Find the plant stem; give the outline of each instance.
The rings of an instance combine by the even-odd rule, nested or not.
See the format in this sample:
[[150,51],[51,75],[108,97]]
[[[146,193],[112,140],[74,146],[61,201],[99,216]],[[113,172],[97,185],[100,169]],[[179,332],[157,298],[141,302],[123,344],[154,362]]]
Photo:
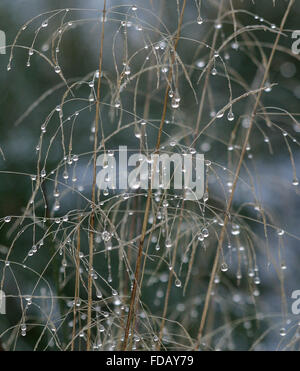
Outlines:
[[[126,351],[130,328],[133,316],[133,314],[135,311],[138,282],[140,273],[141,261],[144,243],[149,215],[150,207],[152,196],[152,191],[150,186],[148,192],[143,222],[141,238],[139,244],[137,260],[134,279],[133,287],[130,301],[130,305],[125,332],[124,340],[122,349]],[[166,116],[168,101],[168,97],[170,89],[170,84],[172,77],[172,69],[171,67],[168,77],[168,81],[164,99],[164,103],[162,115],[156,144],[155,155],[159,152],[161,137]],[[176,50],[180,35],[184,12],[186,4],[186,0],[184,0],[177,31],[172,56],[172,65],[174,64],[176,55]]]
[[[249,127],[247,131],[239,161],[235,174],[232,190],[227,206],[223,225],[218,243],[216,255],[214,261],[207,293],[206,297],[197,340],[195,347],[197,351],[200,345],[207,316],[210,303],[212,289],[219,262],[219,259],[222,248],[226,230],[227,225],[229,221],[230,217],[229,217],[234,195],[239,177],[240,172],[253,126],[254,120],[258,106],[259,106],[261,97],[263,90],[261,90],[258,94],[251,114]],[[269,72],[283,29],[292,6],[295,0],[290,0],[289,4],[283,18],[280,26],[280,30],[277,35],[273,48],[266,67],[263,79],[261,84],[261,88],[263,88],[267,80]]]
[[96,190],[96,167],[97,157],[98,139],[98,135],[100,112],[100,98],[101,78],[103,55],[104,33],[104,26],[106,14],[106,0],[104,0],[103,11],[102,27],[101,42],[99,60],[99,74],[97,90],[96,116],[95,119],[95,131],[94,135],[93,172],[92,198],[91,200],[92,206],[92,210],[90,218],[89,248],[89,265],[88,288],[88,307],[87,330],[87,351],[91,350],[91,331],[92,323],[91,319],[92,309],[92,289],[93,281],[92,277],[93,261],[94,239],[95,212]]

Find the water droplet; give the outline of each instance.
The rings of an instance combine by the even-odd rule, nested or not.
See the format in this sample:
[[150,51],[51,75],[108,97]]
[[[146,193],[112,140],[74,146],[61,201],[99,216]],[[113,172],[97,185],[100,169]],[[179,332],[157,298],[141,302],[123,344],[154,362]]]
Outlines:
[[41,24],[42,28],[44,28],[48,27],[48,20],[45,20],[42,24],[42,26]]
[[204,237],[202,233],[200,233],[199,232],[198,239],[200,242],[204,241]]
[[175,284],[176,287],[180,288],[182,285],[181,281],[178,279],[176,279]]
[[222,263],[221,267],[221,271],[223,272],[227,272],[229,268],[227,264],[228,263],[223,262],[225,263]]
[[172,247],[172,242],[170,238],[167,238],[165,242],[165,247],[168,248]]
[[68,172],[65,170],[63,173],[63,177],[66,181],[69,177]]
[[127,65],[125,67],[125,72],[124,70],[125,75],[129,76],[131,73],[130,67]]
[[254,279],[254,283],[257,285],[260,285],[261,281],[259,277],[257,275]]
[[287,334],[287,332],[285,328],[281,328],[280,331],[280,336],[285,337]]
[[203,20],[201,16],[199,15],[197,18],[197,22],[199,25],[203,24]]
[[176,109],[179,108],[179,103],[174,96],[172,99],[172,103],[171,104],[172,108]]
[[89,102],[91,102],[91,103],[95,101],[95,100],[93,92],[91,92],[91,94],[89,96]]
[[272,91],[272,88],[270,83],[268,81],[265,85],[265,92],[269,93],[270,92]]
[[202,233],[205,239],[206,238],[209,236],[209,232],[207,228],[204,228],[202,231]]
[[221,23],[217,21],[216,21],[214,26],[216,30],[217,29],[221,29],[222,27],[222,23]]
[[110,241],[111,237],[111,234],[107,231],[102,232],[102,236],[101,234],[103,240],[106,242]]
[[11,217],[10,216],[6,216],[4,219],[5,223],[9,223],[11,221]]
[[227,116],[228,121],[230,121],[230,122],[234,120],[235,117],[232,111],[230,111]]
[[232,227],[231,234],[235,236],[240,234],[240,227],[238,225],[234,224]]
[[217,75],[217,69],[214,67],[211,72],[212,75],[215,76]]
[[60,66],[56,65],[55,67],[55,71],[57,74],[61,73],[61,69]]
[[60,205],[59,201],[56,201],[54,205],[54,211],[58,211],[60,209]]

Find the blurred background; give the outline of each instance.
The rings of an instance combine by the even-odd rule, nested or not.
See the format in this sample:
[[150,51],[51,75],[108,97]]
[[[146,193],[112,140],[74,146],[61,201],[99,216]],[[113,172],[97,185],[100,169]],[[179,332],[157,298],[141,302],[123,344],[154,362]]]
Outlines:
[[[56,342],[43,338],[37,343],[47,316],[40,315],[52,308],[51,318],[62,316],[56,296],[72,297],[74,275],[70,273],[69,281],[59,293],[55,277],[65,274],[60,267],[62,257],[53,254],[51,243],[39,251],[39,256],[28,260],[28,254],[34,244],[33,235],[39,240],[42,235],[38,228],[34,232],[34,218],[20,226],[17,217],[23,214],[35,187],[30,175],[35,174],[39,152],[35,149],[40,143],[41,127],[50,113],[61,103],[66,86],[60,75],[35,51],[28,66],[28,54],[37,29],[52,11],[61,9],[38,34],[34,48],[51,58],[51,39],[62,23],[71,22],[61,40],[58,55],[59,65],[69,86],[76,81],[86,81],[74,90],[77,100],[70,101],[64,111],[64,117],[80,112],[73,135],[72,152],[81,156],[76,166],[77,179],[75,189],[90,199],[92,171],[87,154],[93,149],[94,107],[88,108],[87,101],[91,90],[88,85],[98,67],[100,40],[100,20],[103,1],[55,0],[0,0],[0,29],[5,31],[8,45],[6,55],[0,55],[0,147],[4,155],[0,157],[0,277],[4,277],[5,262],[10,246],[10,264],[2,282],[7,298],[7,315],[0,315],[0,334],[2,342],[7,349],[32,350],[38,344],[37,349],[58,349]],[[233,209],[247,219],[244,227],[253,238],[253,246],[260,271],[260,280],[255,305],[248,293],[248,282],[237,283],[236,275],[238,265],[233,257],[231,268],[216,298],[214,329],[227,324],[229,344],[221,337],[211,341],[208,348],[247,350],[254,344],[254,350],[274,350],[289,343],[293,337],[299,318],[291,313],[291,295],[294,290],[300,290],[299,255],[299,230],[300,210],[299,191],[293,171],[293,160],[296,171],[300,177],[299,127],[300,69],[299,57],[291,53],[291,31],[299,28],[300,3],[296,1],[289,16],[280,43],[281,49],[277,51],[272,64],[268,84],[276,84],[262,98],[273,126],[268,126],[261,106],[256,121],[242,174],[246,179],[246,186],[240,185],[235,195]],[[108,7],[115,10],[108,13],[105,28],[103,71],[105,76],[102,93],[104,103],[102,122],[105,137],[114,131],[120,120],[122,127],[132,122],[135,83],[128,83],[121,95],[124,112],[122,117],[112,109],[118,96],[118,75],[115,68],[115,59],[121,74],[124,55],[124,35],[119,30],[121,21],[132,21],[132,26],[127,27],[127,52],[130,57],[147,44],[164,42],[163,36],[176,32],[178,17],[177,1],[136,1],[138,10],[132,15],[132,4],[121,0],[108,0]],[[188,0],[178,52],[189,74],[199,101],[195,101],[194,93],[181,71],[179,84],[181,100],[179,110],[168,109],[163,145],[167,146],[173,137],[181,150],[192,144],[192,133],[196,122],[204,77],[198,86],[197,81],[209,58],[209,51],[191,40],[205,41],[210,46],[218,15],[219,1],[204,1],[201,8],[202,25],[197,24],[197,8],[194,1]],[[221,53],[232,79],[233,98],[243,94],[246,85],[254,90],[256,79],[261,80],[259,44],[268,58],[276,36],[270,25],[279,26],[288,3],[282,0],[248,1],[234,0],[233,7],[242,11],[237,13],[238,27],[267,24],[268,30],[253,31],[249,37],[238,36],[239,48],[229,43]],[[218,179],[230,182],[230,176],[221,171],[223,166],[229,167],[231,144],[238,153],[247,129],[247,114],[254,103],[250,98],[234,104],[235,124],[228,124],[226,114],[206,131],[195,144],[196,150],[215,164],[219,179],[212,173],[208,178],[209,204],[219,209],[222,217],[225,206],[223,194]],[[215,242],[211,241],[212,249],[206,256],[199,255],[192,274],[193,285],[185,295],[176,291],[170,300],[169,319],[183,323],[192,338],[196,336],[214,254]],[[164,86],[163,77],[157,90],[156,70],[142,76],[138,88],[135,111],[136,116],[143,117],[146,111],[150,122],[146,142],[149,148],[155,147],[158,124],[162,110]],[[221,62],[217,61],[217,67],[222,76],[212,81],[200,124],[200,131],[229,100],[228,86]],[[158,316],[162,314],[167,269],[160,268],[159,283],[144,285],[143,302],[150,312]],[[46,282],[39,292],[40,296],[49,296],[52,289],[53,301],[37,301],[27,314],[27,321],[34,324],[26,336],[20,337],[20,325],[24,319],[24,309],[39,279]],[[131,148],[140,148],[132,126],[113,135],[106,148],[115,149],[124,144]],[[86,211],[89,206],[82,196],[79,201],[71,191],[60,202],[59,218],[74,209]],[[111,267],[113,278],[112,287],[118,289],[118,254],[113,250],[110,262],[98,259],[95,269],[107,276]],[[53,142],[45,163],[47,174],[62,164],[63,151],[60,138]],[[224,17],[217,42],[218,46],[233,32],[232,17]],[[18,32],[25,23],[41,14],[45,14],[34,21],[20,34],[17,44],[27,48],[16,47],[13,52],[11,71],[7,71],[12,44]],[[144,67],[146,53],[137,53],[130,63],[132,75]],[[44,160],[51,135],[60,127],[57,112],[47,132],[48,137],[42,156]],[[264,208],[270,229],[266,240],[259,207]],[[53,182],[47,182],[44,191],[53,202]],[[243,238],[240,245],[233,241],[233,256],[243,245]],[[144,199],[140,198],[135,208],[144,210]],[[43,205],[39,204],[35,208],[40,216],[44,214]],[[230,10],[230,1],[223,0],[223,9]],[[60,333],[61,344],[65,346],[69,341]],[[150,106],[145,108],[147,94],[151,93]],[[241,130],[232,136],[237,121]],[[136,218],[136,229],[141,228],[141,218]],[[256,340],[265,330],[267,334],[256,344]],[[66,316],[66,329],[73,319]],[[12,216],[11,224],[4,221],[6,216]],[[273,258],[268,265],[268,250]],[[288,146],[285,140],[284,132],[288,132]],[[184,313],[190,305],[194,312]],[[226,249],[225,253],[229,265],[230,257]],[[156,270],[157,262],[148,268]],[[291,336],[282,337],[284,330]],[[63,183],[62,172],[57,177]],[[283,268],[284,278],[277,268]],[[140,24],[146,31],[137,30]],[[155,59],[150,59],[150,64],[155,65]],[[22,229],[22,235],[13,240]],[[24,263],[30,268],[22,269]],[[252,193],[254,187],[257,200]]]

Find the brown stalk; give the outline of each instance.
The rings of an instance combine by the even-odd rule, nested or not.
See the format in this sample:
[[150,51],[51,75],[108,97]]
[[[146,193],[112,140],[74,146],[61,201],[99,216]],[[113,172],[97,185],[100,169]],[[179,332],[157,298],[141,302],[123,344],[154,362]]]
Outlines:
[[[141,237],[139,244],[139,246],[135,274],[132,292],[130,301],[130,305],[125,332],[124,340],[122,349],[126,350],[127,346],[129,333],[133,315],[135,311],[138,282],[140,273],[141,264],[141,260],[147,227],[152,195],[151,187],[149,187],[146,204]],[[168,101],[168,96],[170,88],[170,84],[172,77],[172,67],[169,73],[167,86],[164,99],[164,103],[162,115],[156,144],[155,155],[159,152],[161,137],[166,116]],[[172,65],[174,64],[176,55],[176,50],[180,35],[184,12],[186,4],[186,0],[184,0],[176,36],[174,45],[174,49],[172,55]]]
[[100,99],[101,77],[102,66],[103,56],[104,32],[104,26],[106,14],[106,0],[104,0],[103,11],[102,27],[101,42],[99,60],[99,76],[97,90],[97,94],[96,113],[95,122],[94,145],[93,174],[92,197],[91,201],[92,203],[92,210],[90,218],[89,248],[89,265],[88,288],[88,307],[87,330],[87,351],[91,350],[91,330],[92,298],[92,288],[93,282],[92,277],[93,261],[94,239],[95,212],[96,190],[96,169],[98,141],[98,135],[100,112]]
[[[195,347],[195,351],[199,348],[201,341],[210,303],[211,294],[215,277],[218,267],[220,254],[222,249],[223,243],[225,236],[226,228],[230,217],[229,217],[234,195],[243,161],[246,151],[247,144],[248,144],[254,121],[257,109],[258,108],[263,90],[259,90],[252,112],[250,120],[250,124],[245,138],[241,154],[237,168],[235,174],[231,195],[227,205],[226,212],[224,220],[224,224],[222,228],[215,258],[206,297],[197,340]],[[288,16],[290,12],[291,8],[294,3],[294,0],[290,0],[289,4],[282,20],[280,27],[280,31],[277,35],[268,63],[266,67],[263,79],[261,84],[261,88],[263,88],[267,80],[269,72],[280,38],[282,32]]]

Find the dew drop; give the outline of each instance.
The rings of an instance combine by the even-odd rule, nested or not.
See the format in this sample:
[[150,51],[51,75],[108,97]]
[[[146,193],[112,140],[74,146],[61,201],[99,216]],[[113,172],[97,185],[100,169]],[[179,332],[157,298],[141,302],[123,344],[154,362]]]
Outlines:
[[103,240],[106,242],[110,241],[111,237],[111,234],[107,231],[102,232],[102,236],[101,234]]
[[172,242],[170,238],[167,238],[165,242],[165,247],[168,248],[172,247]]
[[230,122],[234,120],[235,117],[232,111],[230,111],[227,116],[228,121],[230,121]]
[[280,335],[281,337],[285,337],[287,334],[287,332],[285,328],[281,328],[280,331]]
[[221,271],[223,272],[227,272],[229,268],[228,267],[227,263],[223,262],[225,263],[222,263],[221,267]]
[[201,25],[202,23],[203,25],[203,18],[199,15],[197,18],[197,24]]
[[172,101],[171,105],[173,109],[175,109],[179,108],[179,103],[174,96],[172,99]]
[[182,285],[181,281],[178,279],[176,279],[175,284],[176,287],[180,288]]
[[125,67],[125,72],[124,70],[125,75],[129,76],[131,73],[130,67],[127,65]]
[[214,67],[211,72],[212,75],[215,76],[217,75],[217,69]]
[[66,181],[69,177],[68,172],[65,170],[63,173],[63,177]]
[[222,28],[222,24],[219,22],[215,22],[215,26],[214,24],[215,29],[221,29]]

